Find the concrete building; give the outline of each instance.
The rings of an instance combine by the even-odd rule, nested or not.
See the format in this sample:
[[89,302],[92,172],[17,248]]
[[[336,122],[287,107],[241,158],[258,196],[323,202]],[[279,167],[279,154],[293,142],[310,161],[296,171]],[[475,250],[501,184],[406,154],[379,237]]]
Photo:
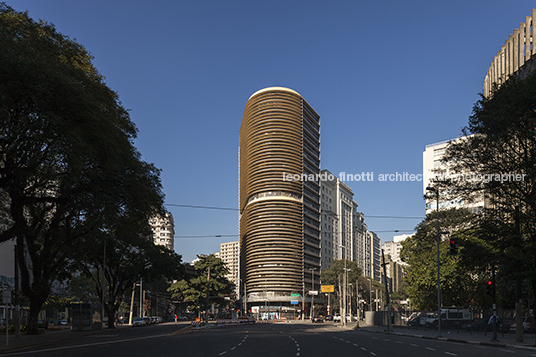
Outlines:
[[390,255],[389,255],[384,252],[385,256],[386,270],[387,277],[385,277],[382,269],[382,277],[381,281],[383,284],[388,283],[389,293],[398,292],[403,283],[404,273],[402,265],[392,260]]
[[239,241],[233,241],[235,242],[220,243],[220,250],[216,256],[222,260],[226,265],[229,270],[229,272],[226,276],[228,280],[234,283],[237,288],[239,285]]
[[499,86],[507,80],[511,75],[519,75],[522,79],[529,69],[535,69],[536,47],[534,45],[536,17],[536,9],[533,9],[531,16],[525,16],[525,23],[520,23],[519,29],[513,29],[513,34],[510,34],[504,45],[501,46],[489,67],[484,81],[483,90],[483,94],[487,97],[491,94],[495,85]]
[[407,264],[403,262],[400,257],[400,252],[402,248],[402,242],[407,238],[413,235],[404,234],[402,235],[398,235],[393,237],[393,241],[385,242],[382,246],[383,251],[387,255],[389,255],[392,261],[403,266]]
[[321,244],[322,249],[321,256],[321,270],[329,268],[333,260],[338,260],[342,259],[353,260],[355,256],[354,251],[353,216],[354,208],[358,207],[353,198],[353,192],[346,184],[327,170],[322,170],[321,175],[320,191],[321,213],[321,235],[322,239]]
[[351,188],[328,170],[322,170],[321,175],[320,191],[321,209],[321,270],[328,269],[334,260],[346,259],[355,262],[362,270],[364,276],[373,277],[376,281],[380,280],[379,269],[379,239],[373,232],[369,232],[362,212],[357,211],[358,205],[353,198],[354,194]]
[[245,297],[248,310],[275,305],[296,312],[297,300],[301,305],[304,293],[312,289],[313,285],[318,289],[320,264],[320,187],[319,183],[320,165],[320,117],[298,92],[282,87],[270,87],[255,92],[249,99],[246,105],[240,130],[239,157],[239,215],[241,295]]
[[158,215],[150,219],[149,222],[153,232],[153,240],[156,245],[162,245],[169,249],[173,251],[174,249],[174,221],[173,217],[171,213],[167,212],[164,216]]

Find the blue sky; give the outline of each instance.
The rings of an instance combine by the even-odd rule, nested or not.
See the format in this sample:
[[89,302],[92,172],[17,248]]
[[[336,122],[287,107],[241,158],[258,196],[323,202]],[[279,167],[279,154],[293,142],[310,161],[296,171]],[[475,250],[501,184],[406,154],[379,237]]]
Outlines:
[[[376,231],[383,241],[393,240],[394,230],[411,231],[421,219],[385,219],[366,216],[424,217],[422,182],[378,182],[378,174],[422,173],[422,155],[425,145],[457,137],[468,120],[491,61],[504,42],[536,5],[530,0],[376,1],[165,1],[101,0],[83,1],[61,0],[13,0],[6,3],[19,11],[28,10],[31,17],[53,23],[61,33],[77,40],[93,54],[95,67],[106,77],[106,82],[120,97],[140,132],[135,144],[145,159],[159,166],[167,204],[193,205],[238,208],[238,135],[245,104],[252,93],[267,86],[285,86],[298,91],[321,116],[321,167],[336,173],[375,173],[374,182],[348,182],[370,230]],[[209,254],[219,250],[219,243],[238,240],[238,212],[230,210],[213,210],[167,206],[175,218],[175,249],[188,262],[201,253]],[[228,237],[184,238],[180,237],[216,235]]]

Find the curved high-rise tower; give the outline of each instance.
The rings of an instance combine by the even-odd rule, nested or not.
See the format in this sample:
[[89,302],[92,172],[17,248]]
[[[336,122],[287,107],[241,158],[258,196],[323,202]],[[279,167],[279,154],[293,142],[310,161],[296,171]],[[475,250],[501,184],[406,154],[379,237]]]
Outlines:
[[297,307],[296,302],[302,303],[302,295],[310,290],[315,279],[315,289],[319,289],[320,246],[319,221],[320,127],[319,116],[297,92],[287,88],[269,87],[258,91],[251,96],[246,105],[240,131],[239,168],[240,252],[240,279],[248,307],[260,306],[268,311],[274,300],[278,306]]

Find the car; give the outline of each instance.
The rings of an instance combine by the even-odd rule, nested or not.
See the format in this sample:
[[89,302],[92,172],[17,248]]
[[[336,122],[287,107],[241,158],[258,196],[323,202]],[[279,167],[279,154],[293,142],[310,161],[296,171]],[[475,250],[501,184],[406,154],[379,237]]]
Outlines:
[[67,325],[68,323],[69,322],[65,319],[62,320],[58,322],[60,323],[58,324],[63,325]]
[[407,325],[412,326],[418,326],[420,323],[420,319],[423,315],[425,313],[421,312],[415,312],[411,314],[407,321]]
[[341,321],[341,317],[340,315],[336,315],[333,317],[333,321],[335,322],[339,322]]
[[325,316],[324,320],[327,321],[333,321],[334,316],[332,315],[328,315],[326,316]]
[[324,321],[323,317],[320,315],[314,315],[312,319],[311,318],[313,324],[314,323],[323,323]]
[[[527,316],[523,317],[523,330],[527,332],[534,331],[535,327],[535,322],[533,317],[532,317]],[[515,332],[516,330],[516,323],[514,323],[510,325],[510,331]]]
[[137,318],[135,318],[132,323],[133,326],[145,326],[146,324],[145,320],[143,319],[145,318],[139,317]]

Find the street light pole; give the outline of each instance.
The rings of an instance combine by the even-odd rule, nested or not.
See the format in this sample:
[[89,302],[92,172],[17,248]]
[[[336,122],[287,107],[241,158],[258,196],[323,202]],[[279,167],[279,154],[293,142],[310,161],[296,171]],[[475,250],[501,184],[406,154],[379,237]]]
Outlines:
[[[343,325],[344,326],[346,326],[346,282],[343,281],[343,302],[341,317]],[[346,270],[346,258],[344,254],[343,253],[344,265],[344,273]],[[345,249],[345,246],[341,245],[338,245],[342,248]],[[343,280],[345,279],[345,274],[343,274]],[[342,255],[342,250],[341,253]]]
[[438,310],[438,337],[441,337],[441,301],[440,278],[440,255],[439,250],[440,242],[439,219],[439,189],[432,187],[426,187],[426,190],[430,191],[435,192],[436,196],[437,229],[437,288]]
[[315,268],[309,268],[312,272],[312,290],[311,299],[312,297],[311,306],[311,311],[310,316],[311,320],[313,320],[314,310],[314,291],[314,271],[317,269]]

